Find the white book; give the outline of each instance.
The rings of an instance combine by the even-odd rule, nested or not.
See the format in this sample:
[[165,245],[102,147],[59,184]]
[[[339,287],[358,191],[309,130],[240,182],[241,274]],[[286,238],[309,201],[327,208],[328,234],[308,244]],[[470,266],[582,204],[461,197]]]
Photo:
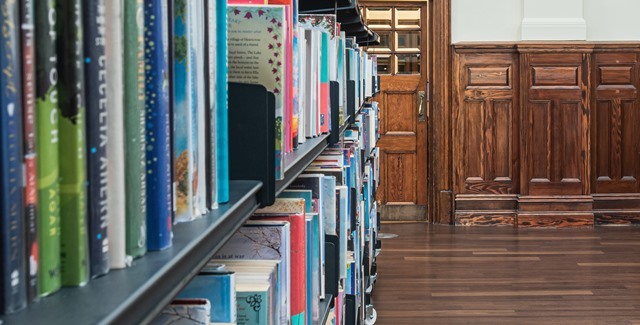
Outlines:
[[194,216],[202,215],[208,211],[207,200],[207,180],[206,176],[207,162],[207,158],[206,123],[207,109],[205,101],[205,38],[203,26],[204,26],[205,13],[204,0],[198,0],[196,1],[189,1],[189,4],[192,8],[192,15],[191,32],[194,38],[193,46],[195,55],[196,81],[195,87],[196,93],[195,97],[197,108],[197,143],[193,144],[198,147],[198,155],[195,163],[197,167],[196,180],[196,184],[194,188]]
[[307,134],[306,128],[307,130],[306,122],[307,118],[306,105],[306,62],[306,50],[307,44],[306,33],[304,29],[298,26],[298,51],[297,55],[299,56],[298,62],[300,66],[297,70],[299,74],[298,99],[299,110],[298,131],[298,142],[301,144],[306,142]]
[[315,107],[316,95],[314,81],[316,71],[314,67],[314,54],[317,53],[316,44],[314,41],[313,31],[309,30],[305,30],[305,37],[306,41],[305,50],[304,88],[305,94],[304,98],[305,102],[304,108],[305,116],[305,137],[310,138],[316,136],[315,129],[316,110]]
[[126,256],[126,215],[125,154],[123,85],[123,8],[121,0],[105,0],[106,12],[107,32],[105,52],[107,63],[107,104],[108,124],[107,135],[108,139],[107,146],[107,157],[109,157],[108,184],[108,198],[109,224],[108,228],[109,258],[110,268],[119,269],[129,266],[132,258]]
[[209,123],[209,134],[207,135],[209,142],[207,155],[210,157],[208,166],[209,170],[208,190],[210,194],[211,202],[210,209],[218,209],[218,203],[217,167],[217,148],[216,144],[217,138],[217,121],[216,117],[217,113],[216,100],[216,89],[217,85],[216,80],[216,32],[215,28],[216,24],[216,2],[213,0],[207,0],[207,11],[208,29],[207,33],[208,67],[208,77],[209,109],[209,118],[207,122]]

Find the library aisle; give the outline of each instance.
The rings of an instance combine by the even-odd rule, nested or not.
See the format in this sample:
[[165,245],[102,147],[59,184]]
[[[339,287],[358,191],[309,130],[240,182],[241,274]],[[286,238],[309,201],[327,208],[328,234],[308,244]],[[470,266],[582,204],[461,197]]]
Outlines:
[[398,238],[382,239],[382,251],[378,257],[378,277],[373,295],[377,313],[377,325],[398,324],[640,324],[640,233],[634,227],[604,227],[576,229],[546,229],[542,230],[486,227],[456,227],[409,223],[381,225],[381,233],[398,234]]

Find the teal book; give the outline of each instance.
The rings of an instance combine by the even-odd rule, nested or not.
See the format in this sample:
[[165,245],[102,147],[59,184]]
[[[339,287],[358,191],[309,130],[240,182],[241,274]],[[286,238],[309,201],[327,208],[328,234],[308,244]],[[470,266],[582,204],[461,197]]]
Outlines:
[[209,300],[205,299],[175,299],[161,311],[161,313],[150,323],[154,325],[198,325],[209,324],[211,311],[211,305]]
[[223,268],[217,269],[205,267],[197,276],[193,278],[185,288],[176,296],[181,299],[191,299],[200,298],[207,299],[211,305],[211,310],[210,317],[207,323],[216,324],[236,324],[236,288],[235,272],[226,270]]
[[269,283],[240,283],[236,285],[237,309],[237,325],[269,325]]

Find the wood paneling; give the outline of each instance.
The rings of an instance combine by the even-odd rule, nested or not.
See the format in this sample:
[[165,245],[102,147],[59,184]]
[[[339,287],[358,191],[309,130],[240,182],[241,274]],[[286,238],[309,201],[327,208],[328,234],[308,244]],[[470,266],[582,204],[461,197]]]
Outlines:
[[410,91],[385,91],[384,94],[386,107],[392,109],[383,121],[385,125],[384,134],[400,132],[410,133],[415,135],[416,129],[416,113],[417,97],[414,90]]
[[399,153],[385,152],[385,166],[387,178],[386,194],[387,204],[392,204],[407,203],[412,204],[416,202],[415,175],[416,171],[415,164],[415,155],[410,153]]

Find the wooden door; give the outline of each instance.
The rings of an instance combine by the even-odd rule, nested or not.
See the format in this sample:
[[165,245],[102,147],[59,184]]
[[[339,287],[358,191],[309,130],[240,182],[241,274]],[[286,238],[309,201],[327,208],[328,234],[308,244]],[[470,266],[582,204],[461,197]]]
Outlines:
[[367,48],[368,52],[378,57],[378,72],[381,78],[381,93],[373,99],[380,103],[380,126],[381,138],[378,144],[381,150],[381,177],[377,200],[382,204],[380,209],[383,220],[425,220],[427,199],[427,127],[428,93],[427,35],[428,27],[427,2],[362,2],[363,14],[368,26],[381,36],[381,45]]

